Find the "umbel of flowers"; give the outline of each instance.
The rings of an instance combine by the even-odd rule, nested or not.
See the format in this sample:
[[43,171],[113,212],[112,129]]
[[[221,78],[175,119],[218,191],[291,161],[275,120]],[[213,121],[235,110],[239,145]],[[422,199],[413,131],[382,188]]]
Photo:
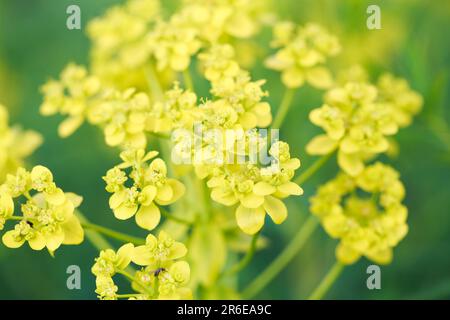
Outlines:
[[[192,292],[187,286],[190,276],[190,268],[187,262],[179,259],[185,257],[187,250],[183,243],[174,241],[166,232],[160,231],[158,238],[151,234],[147,236],[145,245],[135,247],[132,243],[124,244],[117,252],[111,249],[101,251],[92,268],[92,272],[96,277],[96,292],[100,299],[109,300],[115,300],[121,298],[125,298],[141,300],[172,299],[192,299]],[[132,281],[132,288],[134,293],[122,294],[118,293],[119,288],[115,284],[113,278],[116,274],[120,274]],[[141,268],[136,271],[130,265],[131,261]]]
[[[325,102],[322,107],[312,110],[310,114],[310,121],[321,128],[326,132],[313,138],[306,148],[307,152],[314,155],[325,155],[337,150],[339,166],[347,173],[353,176],[360,174],[364,169],[364,162],[371,159],[378,154],[387,152],[390,146],[388,137],[396,134],[400,128],[409,125],[413,116],[420,110],[422,103],[421,97],[409,88],[405,82],[390,75],[385,75],[380,78],[379,88],[364,81],[351,81],[330,90],[325,95]],[[391,93],[390,87],[399,87],[395,95]]]
[[[159,158],[154,159],[149,163],[147,162],[158,155],[156,151],[145,153],[144,149],[131,150],[123,151],[120,155],[123,161],[122,163],[109,170],[103,178],[107,182],[106,190],[114,195],[110,196],[109,204],[116,218],[121,220],[125,220],[135,216],[137,225],[148,230],[152,230],[159,224],[161,216],[160,210],[157,205],[170,205],[179,199],[185,193],[185,188],[183,184],[175,179],[167,178],[167,168],[165,162]],[[128,175],[123,171],[127,169],[131,169]],[[125,185],[131,179],[129,186]]]
[[344,264],[350,264],[356,262],[362,255],[379,264],[391,263],[393,255],[392,250],[405,236],[408,230],[406,222],[407,216],[407,209],[402,203],[405,193],[405,189],[399,178],[399,174],[392,168],[379,162],[365,168],[361,173],[354,177],[341,172],[336,178],[319,187],[317,194],[311,198],[311,212],[317,216],[327,232],[331,237],[341,239],[336,251],[337,259]]
[[[18,248],[27,242],[32,249],[39,250],[47,248],[51,254],[63,244],[72,245],[80,244],[84,237],[84,232],[78,219],[74,214],[74,210],[81,204],[82,198],[76,194],[68,193],[57,187],[53,180],[53,176],[49,169],[42,166],[35,166],[30,172],[20,167],[15,174],[8,174],[6,181],[0,188],[0,225],[1,229],[6,221],[13,218],[18,221],[13,230],[6,231],[1,239],[8,248]],[[15,215],[14,200],[21,197],[26,200],[20,205],[20,216]]]
[[[56,80],[50,80],[41,88],[44,98],[40,111],[43,115],[64,115],[57,131],[62,138],[71,135],[85,122],[101,128],[107,146],[116,147],[122,161],[107,171],[104,177],[111,211],[118,220],[135,219],[137,226],[149,231],[157,229],[158,237],[149,234],[145,240],[85,222],[81,224],[74,211],[81,203],[82,197],[64,191],[56,185],[49,169],[39,165],[28,171],[22,167],[23,158],[31,153],[40,142],[39,135],[8,127],[8,115],[0,105],[0,207],[0,230],[14,221],[15,227],[3,233],[2,240],[7,247],[16,248],[27,242],[33,250],[47,248],[51,254],[63,244],[80,244],[84,236],[83,226],[122,242],[119,249],[102,249],[91,270],[96,277],[96,293],[100,299],[190,299],[196,294],[215,294],[224,287],[231,297],[238,297],[236,288],[226,285],[235,281],[236,273],[245,267],[264,239],[258,238],[268,216],[277,225],[289,217],[285,198],[304,194],[301,185],[335,152],[341,172],[332,180],[322,185],[311,199],[311,211],[331,237],[339,239],[336,255],[339,264],[352,264],[362,256],[384,265],[392,260],[394,248],[407,234],[407,209],[403,204],[405,189],[395,169],[374,160],[380,154],[389,153],[395,143],[392,138],[399,130],[411,124],[413,118],[421,109],[422,99],[405,81],[388,74],[382,75],[374,85],[365,73],[354,69],[335,80],[327,66],[329,59],[339,53],[340,45],[336,37],[317,24],[309,23],[302,25],[271,19],[266,1],[240,0],[183,0],[179,9],[169,16],[164,15],[159,0],[130,0],[113,7],[88,25],[88,34],[92,43],[90,64],[88,68],[70,62]],[[309,112],[310,121],[325,131],[312,139],[305,149],[308,153],[324,157],[299,176],[300,160],[292,154],[292,147],[283,140],[271,141],[259,130],[271,126],[280,127],[295,91],[306,83],[317,89],[327,89],[322,106]],[[270,24],[274,35],[271,45],[276,50],[265,62],[266,67],[279,71],[288,94],[279,107],[274,122],[264,79],[254,80],[250,71],[243,69],[238,48],[242,41],[254,37],[263,26]],[[209,92],[202,96],[196,90],[190,74],[193,69],[210,84]],[[234,246],[248,252],[246,256],[228,271],[227,257]],[[115,281],[117,275],[130,280],[132,292],[118,287]],[[286,256],[283,252],[270,268],[283,265]],[[145,150],[159,146],[161,152]],[[257,158],[266,149],[266,159]],[[170,214],[164,211],[170,206]]]

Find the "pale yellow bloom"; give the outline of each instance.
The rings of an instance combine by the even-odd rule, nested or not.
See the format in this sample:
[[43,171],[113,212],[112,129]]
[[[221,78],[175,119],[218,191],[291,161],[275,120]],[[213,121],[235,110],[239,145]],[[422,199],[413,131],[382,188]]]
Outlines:
[[324,65],[329,57],[337,55],[340,50],[340,46],[336,37],[330,34],[319,25],[310,23],[303,26],[296,26],[290,22],[280,22],[274,26],[274,39],[271,45],[276,48],[280,48],[275,54],[266,60],[266,67],[282,72],[281,80],[288,88],[297,88],[302,86],[305,81],[317,88],[328,88],[332,86],[333,82],[332,76],[328,70]]
[[49,169],[42,166],[35,166],[30,173],[21,167],[15,175],[8,175],[6,183],[0,187],[0,222],[6,220],[13,215],[14,208],[12,199],[23,196],[25,200],[20,206],[23,219],[11,230],[6,232],[2,238],[3,242],[7,247],[14,248],[21,247],[26,241],[33,250],[41,250],[46,247],[50,252],[54,252],[62,244],[72,245],[81,243],[85,235],[78,219],[73,212],[82,203],[82,198],[72,193],[64,193],[53,181],[53,176]]
[[[407,213],[407,208],[401,203],[405,195],[405,190],[399,179],[399,174],[392,168],[381,163],[377,163],[367,167],[358,175],[354,177],[341,173],[334,179],[321,186],[315,196],[311,198],[311,212],[319,217],[324,228],[331,237],[341,239],[336,251],[337,260],[345,264],[352,264],[363,255],[376,263],[383,264],[390,263],[393,255],[392,250],[407,234],[408,228],[406,223]],[[370,194],[365,197],[359,195],[360,190]]]
[[[121,153],[122,163],[107,172],[106,176],[102,178],[107,182],[106,191],[113,193],[109,201],[110,208],[112,209],[116,218],[120,220],[126,220],[134,216],[137,224],[142,228],[149,230],[154,229],[160,222],[161,214],[158,205],[166,206],[171,204],[178,200],[185,193],[185,188],[183,184],[177,180],[173,179],[167,177],[167,167],[163,160],[159,158],[153,159],[149,164],[148,161],[157,156],[158,152],[151,152],[145,153],[144,149],[130,149]],[[123,170],[130,168],[130,173],[126,174]],[[131,183],[129,186],[124,185],[129,179]]]

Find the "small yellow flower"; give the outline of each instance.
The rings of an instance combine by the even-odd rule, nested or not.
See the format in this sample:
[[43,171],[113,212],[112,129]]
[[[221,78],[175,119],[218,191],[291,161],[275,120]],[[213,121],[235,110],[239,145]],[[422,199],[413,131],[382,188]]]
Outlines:
[[[126,220],[134,216],[138,225],[142,228],[149,230],[154,229],[159,223],[161,215],[160,210],[157,205],[170,205],[179,199],[185,193],[185,186],[178,180],[167,178],[167,168],[163,160],[159,158],[153,160],[148,165],[148,161],[157,156],[157,152],[151,152],[145,153],[144,149],[132,149],[121,152],[121,157],[124,162],[109,170],[103,179],[107,182],[106,190],[114,194],[110,198],[109,203],[110,207],[113,211],[116,218],[122,220]],[[131,172],[127,175],[123,170],[131,167]],[[128,180],[132,183],[129,187],[125,185]]]
[[60,81],[51,80],[43,86],[44,100],[40,110],[42,114],[46,116],[59,113],[68,117],[59,125],[58,132],[61,137],[67,137],[80,127],[82,123],[86,120],[91,124],[98,126],[103,129],[106,143],[110,146],[132,147],[139,148],[146,146],[147,141],[145,130],[147,115],[151,109],[150,100],[147,94],[132,89],[128,89],[122,92],[108,87],[101,83],[98,77],[89,75],[85,67],[69,64],[61,74]]
[[[331,237],[341,239],[336,251],[337,260],[345,264],[351,264],[357,261],[362,255],[376,263],[383,264],[390,263],[393,255],[392,250],[407,234],[408,228],[406,223],[407,209],[402,203],[405,193],[403,185],[399,179],[399,174],[392,168],[380,162],[365,168],[363,172],[355,177],[342,173],[332,180],[320,187],[316,195],[311,198],[311,212],[319,217],[324,228]],[[368,197],[360,196],[360,190],[371,195]]]
[[[26,241],[33,250],[41,250],[46,247],[50,252],[54,252],[62,244],[79,244],[83,241],[84,233],[78,218],[74,214],[74,210],[81,204],[82,198],[72,193],[65,193],[54,184],[52,172],[43,166],[35,166],[30,173],[23,168],[19,168],[16,175],[8,175],[6,183],[0,187],[0,223],[5,221],[12,216],[14,209],[13,199],[23,196],[25,200],[21,205],[22,219],[13,230],[7,231],[2,238],[3,242],[7,247],[14,248],[21,247]],[[32,196],[31,192],[36,192]]]
[[393,117],[391,105],[377,101],[377,90],[372,84],[351,82],[342,87],[337,87],[328,91],[325,97],[325,103],[322,107],[312,110],[310,114],[310,119],[312,123],[323,128],[327,134],[317,136],[310,141],[306,148],[308,153],[316,155],[322,155],[329,154],[338,148],[338,163],[345,172],[351,175],[358,175],[364,168],[364,161],[376,154],[386,152],[390,146],[387,137],[398,132],[398,126]]
[[162,132],[169,132],[175,129],[184,128],[192,128],[198,116],[197,103],[197,96],[192,92],[188,90],[182,90],[177,82],[175,82],[173,88],[165,93],[165,97],[164,101],[158,101],[154,103],[149,114],[148,115],[146,123],[146,130],[157,133]]
[[326,62],[327,58],[338,54],[340,50],[340,46],[336,37],[330,34],[319,25],[310,23],[304,26],[296,26],[290,22],[281,22],[274,27],[274,39],[272,43],[273,47],[280,48],[275,54],[266,60],[266,67],[282,72],[282,82],[289,88],[297,88],[302,86],[306,81],[313,86],[319,88],[329,88],[333,83],[332,77],[328,69],[323,66]]
[[101,251],[99,257],[95,259],[95,263],[91,269],[92,273],[98,277],[102,276],[107,277],[111,277],[116,274],[117,270],[123,270],[128,267],[131,261],[134,249],[134,245],[130,243],[124,245],[116,252],[111,249]]
[[185,245],[180,242],[174,241],[165,231],[161,231],[157,238],[151,234],[147,236],[145,245],[136,247],[133,252],[132,257],[132,261],[136,264],[143,266],[149,266],[154,269],[162,268],[167,265],[167,262],[181,258],[185,256],[187,252]]
[[290,181],[293,177],[296,169],[300,168],[300,160],[290,157],[288,144],[281,142],[277,142],[271,146],[270,153],[277,160],[272,165],[260,168],[254,165],[243,165],[238,169],[231,165],[229,167],[225,166],[220,170],[216,170],[213,177],[208,180],[208,186],[212,188],[211,197],[213,200],[227,206],[231,206],[238,204],[235,214],[238,226],[247,234],[255,234],[263,227],[266,213],[270,216],[274,223],[279,224],[283,222],[287,217],[287,208],[281,200],[291,195],[302,195],[303,191],[298,185]]
[[268,96],[268,92],[261,89],[266,80],[251,81],[251,77],[247,71],[241,69],[238,64],[234,59],[235,55],[233,47],[227,44],[224,45],[214,45],[206,52],[199,55],[200,60],[203,62],[204,75],[212,84],[211,93],[216,97],[221,99],[212,102],[223,106],[222,109],[226,108],[235,113],[236,121],[245,131],[256,127],[265,127],[271,124],[272,118],[270,104],[261,100]]
[[101,79],[102,83],[121,89],[126,89],[130,87],[135,87],[141,89],[146,88],[146,80],[143,70],[151,54],[147,38],[150,31],[154,27],[156,20],[160,13],[160,1],[156,0],[128,0],[122,5],[115,6],[109,9],[103,16],[96,18],[89,22],[87,29],[88,35],[92,43],[91,56],[92,72]]
[[187,26],[181,26],[176,16],[173,16],[169,22],[162,21],[158,21],[154,29],[150,33],[147,40],[148,46],[157,63],[157,69],[161,71],[167,69],[172,70],[177,72],[185,70],[190,66],[191,57],[201,48],[201,43],[197,38],[197,29]]
[[[129,243],[124,245],[116,252],[111,249],[101,251],[99,257],[96,259],[91,271],[96,277],[96,292],[99,298],[105,300],[117,300],[121,295],[117,293],[119,289],[115,284],[113,278],[118,273],[125,274],[132,283],[132,288],[135,293],[131,295],[130,299],[147,300],[160,299],[192,299],[192,292],[187,286],[190,279],[190,268],[188,263],[184,261],[176,261],[186,255],[187,250],[184,244],[175,241],[165,232],[161,231],[158,238],[149,234],[145,245],[136,247]],[[131,274],[127,268],[131,262],[145,267]]]
[[411,124],[413,117],[421,110],[423,103],[423,98],[416,92],[412,90],[406,80],[399,78],[397,78],[390,74],[383,74],[378,80],[377,85],[379,92],[380,100],[383,102],[391,105],[393,116],[399,127],[405,127]]

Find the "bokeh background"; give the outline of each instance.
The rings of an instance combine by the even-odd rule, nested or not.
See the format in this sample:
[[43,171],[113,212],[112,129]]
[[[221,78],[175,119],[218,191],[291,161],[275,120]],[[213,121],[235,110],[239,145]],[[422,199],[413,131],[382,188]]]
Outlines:
[[[401,131],[397,137],[400,145],[400,155],[394,159],[383,159],[399,170],[406,185],[410,232],[395,250],[395,258],[391,265],[382,267],[382,290],[369,291],[366,286],[366,269],[370,262],[364,259],[346,269],[327,297],[334,299],[450,299],[450,78],[450,43],[447,38],[450,27],[450,2],[445,0],[373,0],[369,1],[359,0],[278,0],[274,7],[281,16],[301,23],[315,21],[323,24],[340,37],[344,50],[334,62],[334,71],[356,63],[363,64],[374,78],[383,71],[389,71],[408,80],[413,88],[423,94],[425,106],[413,125]],[[0,0],[0,101],[10,108],[11,122],[39,131],[46,141],[29,160],[29,164],[42,164],[51,168],[63,189],[83,195],[85,199],[81,209],[92,221],[138,235],[145,235],[132,222],[118,224],[109,210],[101,176],[117,161],[117,151],[106,147],[100,131],[86,124],[70,138],[63,140],[57,136],[58,117],[43,118],[38,113],[41,97],[38,89],[49,77],[56,77],[68,62],[88,63],[89,43],[84,31],[87,21],[100,14],[108,7],[121,1],[105,0]],[[95,299],[95,281],[89,270],[97,251],[86,241],[82,246],[66,246],[53,258],[44,252],[34,252],[25,246],[19,250],[10,250],[0,245],[0,299]],[[306,297],[333,263],[335,243],[321,230],[317,230],[297,258],[257,297],[267,299],[301,299]],[[290,215],[287,222],[280,226],[267,225],[263,231],[270,241],[266,250],[257,253],[252,265],[244,271],[240,281],[244,285],[254,278],[288,243],[307,216],[308,198],[319,184],[334,176],[337,169],[332,161],[322,172],[304,186],[306,196],[289,201]],[[290,143],[293,154],[300,157],[305,168],[315,160],[305,154],[304,145],[319,131],[307,121],[308,111],[320,105],[322,92],[304,86],[297,94],[296,101],[281,131],[282,138]],[[270,91],[269,99],[275,111],[283,93],[278,74],[262,68],[262,54],[251,71],[254,78],[267,78],[266,88]],[[82,30],[69,31],[66,27],[66,7],[77,3],[82,9]],[[66,268],[72,264],[80,266],[82,271],[82,290],[69,291],[66,286]],[[366,7],[371,4],[378,4],[382,11],[382,30],[366,29]],[[257,40],[258,45],[267,47],[270,40],[270,30],[264,30]],[[171,9],[177,0],[163,0],[164,5]]]

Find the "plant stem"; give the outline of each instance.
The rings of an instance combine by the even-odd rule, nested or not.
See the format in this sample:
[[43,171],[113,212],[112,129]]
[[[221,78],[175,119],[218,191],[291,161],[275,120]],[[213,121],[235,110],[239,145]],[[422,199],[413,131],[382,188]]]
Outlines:
[[187,69],[182,72],[184,84],[186,88],[193,92],[195,91],[194,86],[192,78],[188,67]]
[[[91,230],[86,230],[86,236],[93,246],[99,250],[104,250],[110,248],[112,248],[111,244],[101,235],[96,232],[97,231]],[[81,223],[90,223],[87,219],[80,211],[76,210],[75,214],[79,219]]]
[[251,242],[250,247],[245,256],[237,263],[233,266],[227,271],[223,273],[223,276],[231,275],[237,273],[243,269],[249,264],[253,257],[256,250],[257,241],[260,234],[260,232],[259,232],[255,234],[254,234]]
[[302,184],[317,172],[331,157],[334,153],[333,152],[323,156],[317,160],[306,170],[299,176],[295,179],[294,178],[294,182],[298,184]]
[[145,73],[148,85],[151,91],[151,93],[156,100],[161,101],[164,99],[164,94],[156,74],[155,68],[153,63],[149,63],[145,69]]
[[186,220],[182,218],[175,216],[171,213],[162,208],[160,208],[161,215],[166,218],[172,220],[181,224],[190,225],[194,224],[193,223],[192,221]]
[[278,275],[280,271],[284,269],[295,256],[302,248],[316,228],[318,224],[318,220],[314,216],[310,216],[300,229],[287,247],[283,251],[251,284],[243,291],[242,295],[244,299],[250,299],[260,292],[260,291]]
[[87,229],[92,230],[105,235],[111,238],[127,243],[132,243],[135,245],[141,245],[145,244],[145,240],[144,239],[128,235],[111,229],[91,223],[87,222],[82,222],[81,224],[83,228]]
[[295,94],[295,90],[291,88],[286,88],[286,90],[281,103],[278,109],[278,110],[271,127],[275,129],[279,129],[281,126],[288,112],[293,99]]
[[122,298],[122,299],[135,297],[139,295],[139,293],[132,293],[130,294],[117,294],[116,297],[120,299]]
[[13,216],[9,217],[5,220],[13,220],[20,221],[24,219],[23,217],[17,216]]
[[323,298],[338,278],[339,276],[342,272],[344,268],[344,265],[338,262],[336,262],[322,280],[317,288],[316,288],[308,299],[311,300],[319,300]]

